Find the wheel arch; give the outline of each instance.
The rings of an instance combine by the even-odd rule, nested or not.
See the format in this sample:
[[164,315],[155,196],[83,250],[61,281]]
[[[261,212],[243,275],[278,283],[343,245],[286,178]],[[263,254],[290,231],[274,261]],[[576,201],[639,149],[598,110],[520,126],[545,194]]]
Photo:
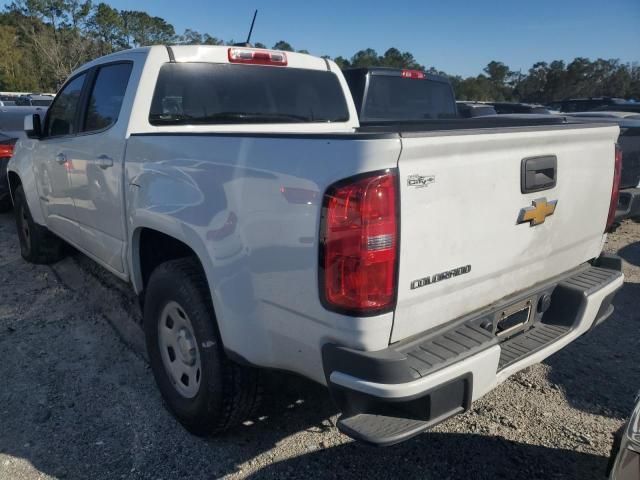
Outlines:
[[162,263],[179,258],[194,257],[200,264],[206,277],[206,270],[198,251],[185,240],[152,227],[143,227],[135,228],[132,237],[131,255],[132,261],[132,282],[136,291],[140,293],[144,292],[150,276],[154,269]]
[[15,191],[22,183],[19,175],[15,172],[10,170],[7,174],[7,177],[9,185],[9,189],[12,203],[15,203]]
[[[9,162],[7,173],[9,179],[11,196],[13,201],[15,197],[15,190],[19,185],[23,186],[24,191],[31,214],[35,223],[46,226],[45,216],[44,215],[36,182],[36,178],[34,168],[32,164],[32,156],[31,149],[27,148],[16,148],[15,153]],[[22,144],[21,140],[18,145]]]

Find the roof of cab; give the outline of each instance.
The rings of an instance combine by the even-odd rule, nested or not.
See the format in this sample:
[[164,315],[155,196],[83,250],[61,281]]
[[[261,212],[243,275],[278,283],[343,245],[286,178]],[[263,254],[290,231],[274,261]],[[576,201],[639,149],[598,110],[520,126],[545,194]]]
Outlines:
[[228,53],[230,49],[277,52],[286,55],[288,67],[321,70],[331,70],[328,60],[307,54],[286,51],[286,52],[276,50],[237,46],[185,45],[167,47],[172,52],[175,62],[200,62],[229,63]]
[[[371,66],[369,67],[361,67],[347,68],[343,70],[344,74],[351,72],[355,73],[379,75],[400,75],[402,71],[409,70],[416,70],[414,69],[406,69],[389,67]],[[450,83],[449,79],[445,76],[434,74],[427,72],[423,72],[426,79],[436,81],[447,83]]]
[[116,61],[133,53],[144,53],[148,54],[153,51],[163,50],[166,54],[167,61],[178,62],[196,62],[229,63],[228,51],[234,48],[247,50],[279,52],[287,56],[287,67],[331,71],[335,71],[339,68],[331,61],[323,58],[301,53],[249,47],[231,46],[197,45],[179,45],[175,46],[155,45],[119,51],[96,59],[81,66],[73,74],[107,61]]

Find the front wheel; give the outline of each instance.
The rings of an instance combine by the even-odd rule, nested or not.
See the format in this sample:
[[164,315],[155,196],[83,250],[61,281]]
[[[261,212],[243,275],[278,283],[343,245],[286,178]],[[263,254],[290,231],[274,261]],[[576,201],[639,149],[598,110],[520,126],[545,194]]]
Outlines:
[[219,336],[207,283],[200,265],[193,257],[167,261],[156,268],[151,275],[146,289],[144,309],[144,328],[147,348],[152,369],[156,382],[169,409],[188,430],[199,435],[221,432],[244,421],[252,415],[259,402],[261,390],[257,370],[234,363],[225,355]]

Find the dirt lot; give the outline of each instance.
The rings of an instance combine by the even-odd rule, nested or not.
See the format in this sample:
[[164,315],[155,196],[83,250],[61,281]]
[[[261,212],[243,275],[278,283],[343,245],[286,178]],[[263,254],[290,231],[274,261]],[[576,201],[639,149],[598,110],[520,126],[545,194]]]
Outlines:
[[540,365],[525,370],[473,405],[472,410],[407,443],[381,450],[354,443],[334,428],[336,412],[323,388],[295,377],[271,374],[268,379],[268,397],[258,419],[222,437],[204,439],[191,436],[166,412],[145,360],[136,301],[124,285],[78,254],[50,267],[29,265],[20,258],[12,216],[0,215],[0,479],[79,478],[279,478],[342,478],[350,476],[366,478],[507,479],[603,478],[613,433],[629,413],[640,381],[640,224],[628,223],[611,236],[606,250],[620,254],[625,260],[626,285],[616,299],[616,313],[608,322]]

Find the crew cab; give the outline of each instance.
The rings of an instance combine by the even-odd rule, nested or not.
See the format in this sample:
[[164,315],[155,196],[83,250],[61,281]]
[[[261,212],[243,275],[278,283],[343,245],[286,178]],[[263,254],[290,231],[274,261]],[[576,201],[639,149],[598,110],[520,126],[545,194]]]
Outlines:
[[[30,262],[45,263],[61,259],[66,241],[133,286],[143,305],[143,324],[152,371],[168,407],[189,431],[199,434],[216,433],[250,418],[259,397],[261,368],[292,371],[326,385],[341,414],[337,427],[354,438],[383,446],[402,441],[463,410],[514,373],[553,354],[612,314],[612,297],[623,283],[620,259],[600,255],[617,201],[620,164],[615,148],[617,125],[561,124],[517,118],[459,119],[416,111],[414,122],[397,122],[377,104],[371,111],[378,123],[360,124],[358,107],[339,68],[332,61],[303,54],[241,47],[205,46],[151,47],[124,51],[98,59],[78,69],[62,87],[44,118],[33,114],[24,120],[28,138],[19,141],[8,167],[22,256]],[[394,77],[379,93],[393,99],[398,86],[411,93],[429,79],[411,71]],[[457,106],[451,100],[448,109],[454,118]]]

